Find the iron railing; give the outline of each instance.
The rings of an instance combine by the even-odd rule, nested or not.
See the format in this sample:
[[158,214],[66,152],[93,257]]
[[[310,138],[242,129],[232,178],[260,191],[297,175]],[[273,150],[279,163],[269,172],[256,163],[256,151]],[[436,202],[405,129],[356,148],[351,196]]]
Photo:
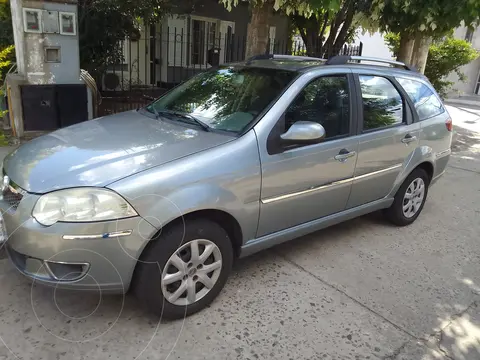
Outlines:
[[[118,40],[118,55],[116,60],[109,63],[100,70],[92,71],[103,99],[98,109],[98,116],[130,110],[143,106],[169,89],[193,76],[214,66],[229,63],[245,60],[246,46],[246,37],[242,37],[231,34],[206,34],[202,32],[193,32],[188,37],[183,29],[169,28],[167,32],[161,33],[152,32],[151,36],[137,39]],[[267,53],[290,55],[308,55],[317,49],[310,49],[300,40],[272,40],[267,45]],[[362,44],[359,45],[345,45],[333,51],[334,55],[362,55]]]

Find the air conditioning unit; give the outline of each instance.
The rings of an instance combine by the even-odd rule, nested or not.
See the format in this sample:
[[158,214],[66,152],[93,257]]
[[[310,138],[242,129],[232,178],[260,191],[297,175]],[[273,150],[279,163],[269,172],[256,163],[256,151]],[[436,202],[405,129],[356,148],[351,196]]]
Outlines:
[[[122,91],[122,72],[120,71],[109,71],[105,73],[104,74],[102,78],[102,87],[103,91]],[[125,78],[125,73],[123,78],[124,80]]]

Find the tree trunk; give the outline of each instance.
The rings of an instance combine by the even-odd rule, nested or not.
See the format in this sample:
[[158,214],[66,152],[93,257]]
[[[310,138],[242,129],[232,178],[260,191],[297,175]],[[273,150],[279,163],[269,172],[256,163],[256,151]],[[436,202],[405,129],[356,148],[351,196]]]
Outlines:
[[397,56],[397,60],[403,62],[408,65],[410,65],[411,64],[412,56],[414,50],[414,46],[415,40],[413,36],[407,33],[401,33],[400,36],[400,45],[399,50]]
[[429,48],[432,42],[432,37],[423,35],[421,32],[417,32],[415,39],[415,43],[411,61],[410,64],[416,68],[420,73],[424,73],[428,56]]
[[334,43],[333,48],[333,54],[331,55],[337,55],[341,51],[340,50],[344,45],[347,37],[349,33],[355,12],[354,3],[352,2],[347,11],[346,17],[338,34]]
[[247,28],[247,37],[245,57],[247,59],[255,55],[265,54],[270,49],[267,49],[269,42],[269,27],[272,8],[272,4],[268,1],[262,2],[252,8],[251,20]]
[[298,30],[302,38],[304,47],[302,45],[301,49],[296,49],[296,55],[299,54],[315,57],[321,56],[322,52],[322,47],[323,43],[322,38],[324,32],[329,18],[321,20],[314,15],[308,18],[300,15],[291,15],[290,18],[293,22],[295,26]]
[[336,49],[334,49],[335,40],[336,40],[338,32],[345,20],[349,6],[349,4],[344,4],[342,8],[337,13],[334,19],[332,20],[330,28],[329,35],[324,45],[324,58],[329,58],[334,55]]

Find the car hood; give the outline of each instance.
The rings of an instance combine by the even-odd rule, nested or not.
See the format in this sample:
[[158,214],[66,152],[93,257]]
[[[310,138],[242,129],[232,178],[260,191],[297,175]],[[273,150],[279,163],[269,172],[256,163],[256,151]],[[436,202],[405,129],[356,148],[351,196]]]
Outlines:
[[232,136],[191,128],[182,123],[153,119],[134,110],[77,124],[37,138],[19,147],[5,158],[3,166],[5,172],[14,183],[29,192],[36,193],[43,193],[56,189],[81,186],[103,186],[130,175],[221,144],[233,140]]

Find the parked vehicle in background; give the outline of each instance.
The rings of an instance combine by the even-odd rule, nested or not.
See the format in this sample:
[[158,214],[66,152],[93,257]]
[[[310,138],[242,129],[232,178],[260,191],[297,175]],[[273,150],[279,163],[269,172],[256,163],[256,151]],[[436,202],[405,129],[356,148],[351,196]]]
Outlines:
[[[328,60],[291,56],[257,56],[246,62],[226,65],[195,76],[144,108],[75,125],[38,138],[20,147],[6,158],[3,165],[3,198],[0,202],[9,238],[6,247],[10,258],[19,271],[38,282],[67,288],[125,292],[131,288],[148,309],[167,318],[179,318],[201,310],[215,298],[224,286],[235,258],[245,256],[331,225],[377,210],[383,210],[390,221],[399,226],[411,224],[421,213],[430,186],[444,173],[450,154],[453,122],[427,79],[401,63],[378,59],[343,56]],[[397,67],[364,64],[359,61],[379,62]]]

